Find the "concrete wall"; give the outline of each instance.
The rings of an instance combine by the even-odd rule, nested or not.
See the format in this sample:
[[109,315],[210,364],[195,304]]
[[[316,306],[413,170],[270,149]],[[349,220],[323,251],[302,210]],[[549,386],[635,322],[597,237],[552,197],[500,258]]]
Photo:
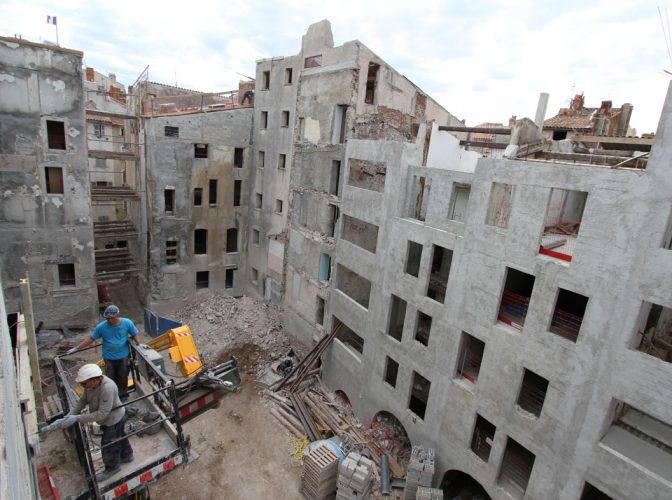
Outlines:
[[[152,301],[188,297],[196,288],[196,272],[209,271],[209,288],[227,289],[233,295],[241,294],[247,280],[244,272],[247,240],[244,236],[248,230],[248,200],[244,194],[248,189],[250,165],[250,132],[252,120],[252,109],[246,108],[224,111],[145,119],[148,203],[150,208],[150,240],[149,271]],[[196,229],[207,229],[207,254],[199,255],[194,254],[194,233]],[[166,243],[169,239],[178,241],[178,263],[166,265]],[[226,240],[228,228],[238,228],[238,252],[226,252]],[[166,189],[174,189],[174,209],[171,215],[166,213],[164,194]],[[194,143],[208,144],[208,158],[195,158]],[[211,179],[217,180],[216,206],[209,205],[209,183]],[[234,168],[235,148],[245,148],[243,168]],[[234,207],[234,180],[242,181],[240,207]],[[165,126],[179,127],[179,137],[165,137]],[[194,206],[194,188],[202,188],[202,206]],[[233,287],[227,287],[225,281],[227,269],[235,269]]]
[[[90,192],[87,167],[86,130],[82,84],[82,52],[0,37],[0,185],[3,195],[0,205],[0,252],[5,258],[2,274],[8,310],[17,310],[19,297],[18,279],[29,271],[36,317],[48,327],[73,326],[87,326],[96,318],[96,298]],[[47,141],[47,124],[49,120],[63,123],[65,131],[65,149],[49,149]],[[45,167],[61,167],[63,175],[63,194],[46,193]],[[64,285],[59,284],[58,264],[74,264],[76,283]]]
[[[514,497],[576,499],[587,481],[614,498],[668,498],[672,491],[669,481],[647,468],[635,453],[625,456],[600,441],[613,419],[614,400],[624,402],[672,426],[672,394],[666,380],[672,380],[672,364],[636,350],[644,300],[670,308],[672,295],[669,285],[672,252],[663,245],[669,240],[671,143],[672,103],[668,100],[647,171],[480,158],[472,175],[448,157],[436,168],[418,167],[422,146],[378,141],[349,141],[346,157],[387,162],[385,190],[381,193],[345,185],[342,198],[342,212],[379,226],[378,247],[374,254],[337,237],[335,265],[343,265],[373,282],[368,309],[332,287],[327,291],[326,318],[347,319],[348,326],[365,340],[362,355],[336,341],[325,355],[324,378],[331,389],[344,391],[365,425],[380,411],[389,411],[402,422],[413,444],[433,445],[437,450],[436,487],[446,471],[457,469],[474,477],[495,500]],[[568,262],[539,254],[539,244],[552,187],[588,193],[573,260]],[[497,320],[507,267],[533,275],[536,280],[522,331]],[[559,287],[588,297],[588,303],[576,343],[548,331]],[[536,456],[526,493],[507,491],[497,482],[507,438],[515,440]],[[454,251],[444,303],[426,297],[433,244]],[[537,418],[516,404],[525,368],[550,381],[541,413]],[[456,376],[459,362],[462,331],[486,343],[477,383]],[[485,225],[491,189],[494,182],[514,185],[508,228]],[[488,463],[469,450],[477,413],[497,426]],[[424,419],[408,409],[413,371],[432,382]],[[447,218],[454,184],[472,186],[464,224]],[[387,334],[392,294],[407,302],[403,335],[400,343]],[[410,179],[425,176],[425,221],[407,217],[409,205],[415,201]],[[408,240],[424,245],[417,278],[404,273]],[[418,310],[433,318],[428,347],[413,339]],[[383,381],[386,356],[401,364],[395,388]]]

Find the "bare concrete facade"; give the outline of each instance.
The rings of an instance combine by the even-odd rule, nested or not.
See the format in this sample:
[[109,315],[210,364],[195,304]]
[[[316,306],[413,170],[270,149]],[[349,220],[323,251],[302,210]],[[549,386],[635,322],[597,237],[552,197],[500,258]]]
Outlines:
[[242,293],[244,282],[241,271],[244,267],[248,210],[246,193],[248,180],[252,114],[252,108],[160,115],[144,118],[144,129],[149,215],[149,258],[150,302],[187,297],[198,288],[214,288],[225,289],[234,296]]
[[31,280],[35,313],[49,327],[87,325],[95,318],[97,297],[94,270],[94,249],[87,158],[86,129],[82,82],[82,52],[2,37],[0,43],[0,183],[3,194],[1,205],[0,248],[3,258],[2,274],[8,310],[13,311],[18,307],[19,293],[18,280],[28,272]]

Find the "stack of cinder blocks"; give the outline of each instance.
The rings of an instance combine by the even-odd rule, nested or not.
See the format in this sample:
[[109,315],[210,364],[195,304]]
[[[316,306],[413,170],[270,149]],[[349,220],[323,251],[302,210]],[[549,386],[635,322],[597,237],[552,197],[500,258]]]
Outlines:
[[415,500],[443,500],[443,491],[440,489],[431,488],[423,487],[418,487],[416,495]]
[[431,488],[434,471],[435,456],[433,447],[426,450],[421,446],[413,446],[410,459],[407,469],[406,482],[404,493],[404,500],[416,500],[417,491],[419,487]]
[[337,500],[368,500],[370,497],[370,491],[373,478],[373,462],[357,453],[351,452],[343,461],[339,466],[339,472],[337,484]]
[[323,443],[304,456],[303,463],[303,469],[301,477],[301,492],[308,500],[330,500],[335,498],[338,469],[338,456],[336,452],[329,444]]

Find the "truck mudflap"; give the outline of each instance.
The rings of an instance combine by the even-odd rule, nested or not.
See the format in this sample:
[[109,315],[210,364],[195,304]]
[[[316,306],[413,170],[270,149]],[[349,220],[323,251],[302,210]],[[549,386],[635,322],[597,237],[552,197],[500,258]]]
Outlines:
[[184,462],[182,453],[178,449],[172,456],[163,458],[136,471],[132,475],[124,477],[100,490],[100,498],[107,500],[118,499],[122,499],[146,487]]

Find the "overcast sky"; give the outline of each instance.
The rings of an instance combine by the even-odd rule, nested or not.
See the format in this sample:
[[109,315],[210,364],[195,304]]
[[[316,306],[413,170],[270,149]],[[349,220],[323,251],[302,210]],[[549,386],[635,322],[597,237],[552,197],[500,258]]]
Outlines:
[[506,123],[511,115],[534,117],[540,91],[551,94],[547,117],[553,116],[576,93],[585,93],[587,106],[598,107],[601,100],[611,99],[616,107],[627,101],[635,105],[631,121],[639,134],[655,131],[670,77],[662,71],[672,69],[657,8],[672,10],[670,2],[603,0],[460,0],[428,1],[370,0],[197,0],[178,2],[148,0],[104,2],[77,0],[40,1],[28,0],[0,0],[0,35],[19,35],[33,41],[56,41],[55,27],[47,24],[46,15],[57,16],[60,45],[85,52],[85,63],[104,73],[115,73],[122,84],[131,85],[147,64],[151,80],[203,91],[221,91],[235,89],[241,73],[254,76],[256,59],[297,54],[302,37],[310,23],[330,19],[336,46],[356,38],[470,126],[488,121]]

